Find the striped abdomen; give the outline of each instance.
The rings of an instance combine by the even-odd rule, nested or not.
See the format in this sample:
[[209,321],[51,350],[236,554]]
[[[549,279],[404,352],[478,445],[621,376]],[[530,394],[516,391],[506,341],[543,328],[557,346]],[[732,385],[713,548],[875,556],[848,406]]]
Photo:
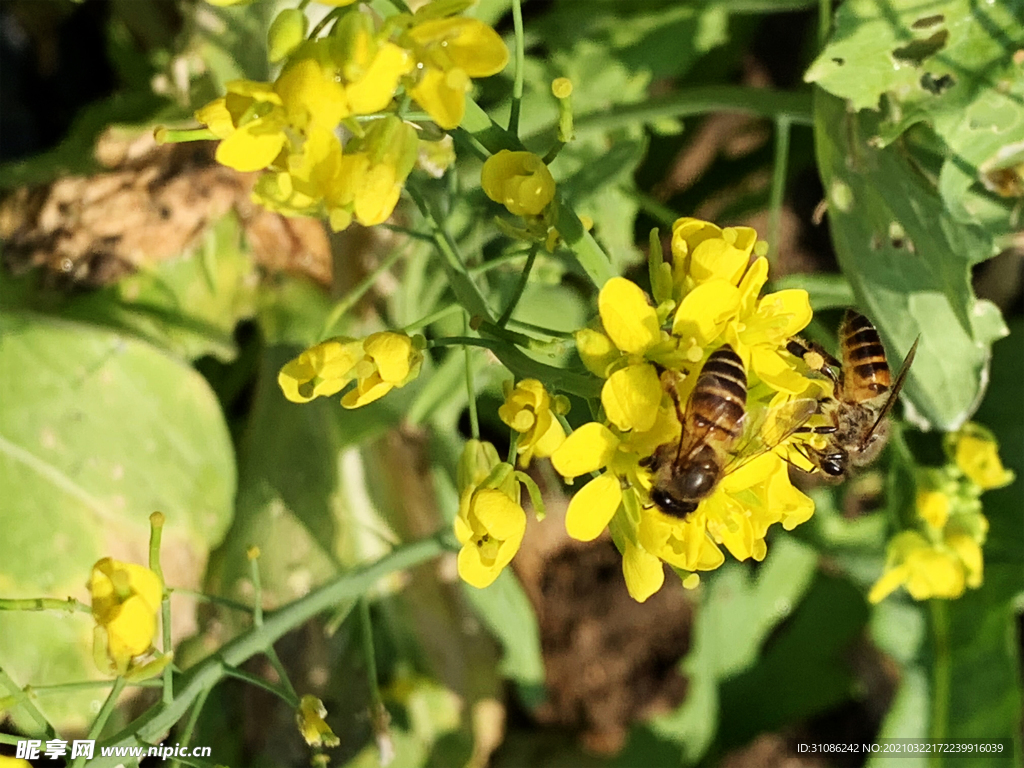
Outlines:
[[725,344],[711,354],[700,373],[689,401],[688,416],[694,420],[699,427],[712,428],[720,432],[719,439],[726,440],[738,438],[742,431],[742,423],[746,408],[747,383],[745,370],[742,360],[729,344]]
[[885,351],[877,331],[870,321],[862,315],[852,310],[847,310],[840,328],[840,337],[843,367],[843,400],[854,403],[861,403],[870,400],[887,391],[892,383],[890,369],[886,360]]

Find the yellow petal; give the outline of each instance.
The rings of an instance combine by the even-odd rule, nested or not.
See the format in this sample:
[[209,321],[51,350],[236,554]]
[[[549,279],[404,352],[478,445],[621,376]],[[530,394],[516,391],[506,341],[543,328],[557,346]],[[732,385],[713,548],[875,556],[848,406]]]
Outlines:
[[664,582],[664,568],[661,560],[640,547],[627,540],[623,554],[623,572],[629,594],[638,602],[643,602],[660,589]]
[[628,366],[613,373],[602,387],[601,400],[608,419],[621,430],[647,431],[655,425],[662,396],[662,387],[655,368],[650,364]]
[[674,336],[694,340],[698,346],[706,346],[720,335],[728,322],[736,316],[739,309],[740,292],[733,284],[721,279],[713,279],[699,285],[686,295],[676,312],[672,332]]
[[498,489],[480,489],[473,496],[470,515],[476,517],[485,530],[494,538],[502,540],[521,540],[525,532],[526,522],[525,513],[521,506]]
[[221,97],[212,101],[195,112],[194,116],[196,120],[206,125],[215,136],[222,139],[230,135],[235,129],[231,116],[225,105],[225,98]]
[[619,480],[613,473],[607,472],[592,480],[573,495],[566,514],[566,530],[571,537],[580,541],[590,541],[598,537],[607,526],[621,503],[622,493]]
[[930,527],[940,531],[944,528],[949,517],[950,505],[950,499],[946,494],[939,491],[929,490],[921,490],[916,497],[916,507],[918,515],[927,522]]
[[957,555],[963,564],[966,574],[967,585],[973,588],[979,587],[983,579],[983,558],[981,546],[972,537],[962,534],[957,534],[947,538],[946,543]]
[[372,375],[359,381],[357,387],[344,395],[341,401],[342,406],[347,409],[354,409],[372,403],[389,393],[396,385],[383,381],[378,373],[373,373]]
[[500,573],[501,568],[497,568],[492,564],[484,564],[479,548],[470,543],[462,547],[458,555],[457,564],[459,576],[470,585],[481,589],[490,585]]
[[906,564],[909,570],[909,577],[906,583],[907,590],[916,601],[936,597],[951,599],[959,597],[963,593],[965,584],[963,565],[950,553],[928,548],[917,551],[908,559]]
[[731,494],[735,494],[767,480],[773,475],[786,472],[785,466],[780,457],[770,451],[751,460],[726,474],[722,480],[717,490]]
[[777,391],[794,395],[799,395],[805,392],[810,384],[810,380],[795,369],[790,362],[791,358],[784,357],[777,352],[776,348],[765,345],[757,345],[749,348],[750,368],[757,377]]
[[650,306],[644,293],[638,286],[624,278],[616,277],[609,280],[600,291],[598,304],[601,318],[605,331],[619,349],[628,354],[641,354],[660,340],[660,331],[656,310]]
[[399,79],[411,71],[414,65],[410,55],[406,50],[389,42],[381,46],[370,65],[359,80],[348,85],[345,91],[349,107],[353,114],[364,115],[383,111],[390,103],[398,86]]
[[451,63],[465,70],[473,78],[490,76],[498,73],[506,66],[509,56],[508,50],[498,34],[491,28],[479,20],[466,17],[450,17],[425,21],[412,27],[407,34],[418,45],[428,48],[442,46]]
[[777,319],[772,325],[774,335],[772,340],[780,343],[803,330],[809,323],[813,315],[807,291],[800,289],[788,289],[768,294],[761,298],[758,304],[757,313],[762,316]]
[[409,90],[410,95],[430,116],[438,126],[446,130],[452,130],[460,125],[465,109],[465,98],[469,85],[468,79],[459,79],[439,69],[427,68],[422,74],[415,86]]
[[907,567],[903,566],[885,571],[871,589],[868,595],[869,603],[876,604],[882,600],[904,583],[908,575]]
[[689,261],[689,276],[699,284],[715,278],[723,279],[733,285],[737,285],[746,269],[749,261],[749,254],[722,239],[710,238],[700,243],[692,250]]
[[246,124],[221,141],[215,153],[216,160],[221,164],[242,172],[249,172],[264,169],[273,162],[285,146],[286,136],[280,124],[263,118]]
[[366,339],[363,346],[367,355],[372,358],[383,381],[393,384],[397,384],[405,379],[410,369],[410,357],[414,351],[412,345],[410,337],[403,333],[387,332],[379,332],[371,335]]
[[973,423],[968,423],[953,437],[954,443],[953,454],[957,465],[965,475],[983,490],[999,488],[1012,483],[1015,477],[1014,473],[1004,467],[998,454],[998,445],[991,433],[985,428]]
[[614,455],[620,441],[607,427],[597,422],[589,422],[570,434],[554,453],[551,458],[555,470],[565,478],[570,479],[606,467]]
[[134,596],[122,603],[116,617],[106,625],[108,637],[108,652],[119,668],[123,668],[121,662],[142,654],[151,646],[156,633],[157,626],[156,613],[140,596]]
[[608,336],[599,331],[588,328],[584,328],[574,333],[578,352],[582,361],[589,371],[603,378],[607,377],[609,368],[622,356]]
[[548,427],[540,436],[533,445],[533,454],[539,458],[546,458],[551,456],[563,442],[566,436],[563,428],[560,422],[554,418],[550,418]]

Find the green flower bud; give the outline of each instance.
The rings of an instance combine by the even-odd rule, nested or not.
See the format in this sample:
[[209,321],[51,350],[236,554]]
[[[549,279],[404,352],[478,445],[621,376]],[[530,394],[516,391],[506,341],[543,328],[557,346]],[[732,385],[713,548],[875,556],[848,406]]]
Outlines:
[[302,44],[306,36],[308,21],[304,13],[296,8],[283,10],[272,22],[268,31],[268,57],[270,61],[275,63],[283,60]]

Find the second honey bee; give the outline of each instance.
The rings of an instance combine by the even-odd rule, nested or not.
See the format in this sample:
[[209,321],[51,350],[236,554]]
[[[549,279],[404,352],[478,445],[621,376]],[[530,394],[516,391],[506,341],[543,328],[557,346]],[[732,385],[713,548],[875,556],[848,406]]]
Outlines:
[[[832,379],[834,386],[834,398],[823,401],[820,412],[831,422],[824,426],[808,428],[804,431],[825,435],[826,446],[820,450],[805,445],[804,456],[828,478],[838,482],[846,476],[851,466],[865,466],[878,456],[888,437],[888,416],[904,383],[917,348],[915,340],[894,382],[878,332],[866,317],[853,310],[846,311],[839,332],[842,361],[837,360],[819,347],[799,339],[791,339],[788,350]],[[820,366],[810,353],[816,353],[821,359]]]
[[660,445],[651,456],[641,463],[652,471],[651,500],[663,513],[685,519],[716,488],[721,479],[740,465],[777,446],[804,424],[818,407],[813,399],[798,400],[787,404],[785,414],[777,413],[772,421],[777,434],[773,437],[762,436],[760,427],[767,422],[747,418],[747,378],[743,361],[730,345],[725,344],[711,354],[701,370],[684,408],[680,404],[674,388],[670,388],[681,426],[680,440]]

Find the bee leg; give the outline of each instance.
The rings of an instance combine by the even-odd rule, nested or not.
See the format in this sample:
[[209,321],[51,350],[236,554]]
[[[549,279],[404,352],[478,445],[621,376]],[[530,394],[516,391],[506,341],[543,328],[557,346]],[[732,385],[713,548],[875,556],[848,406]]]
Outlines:
[[810,427],[806,426],[802,426],[794,430],[794,433],[807,434],[833,434],[837,431],[837,427],[833,425],[824,425],[820,426],[816,426]]
[[[789,353],[801,359],[813,370],[819,371],[827,376],[835,383],[839,383],[839,375],[835,372],[842,369],[842,363],[829,353],[820,345],[814,342],[810,342],[798,337],[792,337],[787,343],[786,348]],[[812,353],[820,356],[822,361],[821,365],[812,365],[808,358]]]

